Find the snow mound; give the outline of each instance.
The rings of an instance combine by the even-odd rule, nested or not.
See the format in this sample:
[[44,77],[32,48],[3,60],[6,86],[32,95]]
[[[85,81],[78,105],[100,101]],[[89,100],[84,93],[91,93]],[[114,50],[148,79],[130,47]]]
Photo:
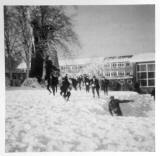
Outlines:
[[[154,114],[148,114],[149,110],[154,112],[154,99],[149,95],[140,95],[133,92],[109,92],[109,96],[103,95],[102,91],[99,98],[97,97],[93,98],[92,93],[85,93],[84,90],[80,91],[73,91],[69,101],[67,102],[60,96],[59,92],[54,96],[45,89],[38,90],[28,90],[14,90],[6,91],[6,107],[5,130],[5,151],[8,152],[80,152],[88,152],[95,151],[99,152],[110,151],[128,151],[132,152],[134,151],[151,152],[155,151],[155,127]],[[112,117],[108,111],[108,101],[110,96],[114,95],[119,99],[133,100],[128,103],[124,103],[120,105],[124,114],[124,117]],[[105,111],[103,105],[107,107]]]
[[[130,117],[145,117],[154,116],[155,105],[154,102],[153,97],[152,99],[151,95],[147,94],[140,95],[136,93],[132,93],[132,92],[130,93],[123,94],[120,96],[121,95],[114,96],[117,98],[115,99],[123,100],[127,100],[130,102],[124,103],[120,103],[120,106],[123,113],[123,116]],[[108,110],[109,97],[107,97],[106,99],[105,97],[105,102],[103,106],[104,108]],[[115,95],[115,93],[114,93],[110,95]]]
[[37,78],[28,78],[22,83],[21,87],[26,87],[37,88],[41,88],[41,86],[38,82]]

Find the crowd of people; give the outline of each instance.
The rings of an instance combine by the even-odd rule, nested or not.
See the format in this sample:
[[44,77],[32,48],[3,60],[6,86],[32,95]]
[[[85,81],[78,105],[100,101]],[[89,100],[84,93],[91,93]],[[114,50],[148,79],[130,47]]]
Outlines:
[[[108,93],[108,90],[110,82],[107,78],[104,77],[98,78],[94,75],[95,76],[90,76],[86,74],[82,75],[76,75],[78,76],[72,75],[74,76],[69,75],[68,77],[67,73],[65,76],[60,76],[60,73],[58,69],[54,66],[53,66],[51,61],[49,57],[48,56],[46,63],[46,74],[45,79],[47,83],[47,90],[54,95],[57,93],[57,87],[59,87],[60,91],[60,95],[63,96],[66,101],[68,101],[71,95],[71,91],[72,89],[77,90],[82,90],[82,89],[86,91],[86,94],[90,92],[92,92],[93,97],[95,98],[97,94],[97,97],[100,98],[100,89],[107,97]],[[112,116],[116,115],[117,116],[122,116],[122,113],[120,108],[119,103],[130,102],[130,101],[125,100],[121,101],[117,99],[116,99],[112,96],[111,95],[110,100],[108,106],[109,107],[109,111]],[[135,89],[139,94],[140,92],[140,88],[138,83],[135,83]],[[155,90],[153,90],[151,94],[154,98],[155,100]]]
[[69,96],[71,89],[78,90],[80,90],[85,89],[86,93],[89,93],[91,91],[93,95],[93,97],[95,97],[97,93],[97,97],[100,97],[100,91],[101,89],[104,93],[104,94],[108,95],[109,80],[107,80],[104,76],[100,81],[97,77],[96,79],[96,76],[90,77],[88,75],[70,76],[66,75],[62,77],[62,76],[59,77],[57,73],[52,71],[50,74],[50,76],[47,76],[47,88],[51,94],[51,88],[54,96],[56,91],[57,93],[57,86],[59,86],[60,90],[60,94],[69,99],[69,98],[66,94],[68,93]]
[[96,76],[89,77],[88,75],[70,76],[67,75],[67,74],[63,77],[59,79],[61,79],[60,82],[60,88],[61,92],[66,92],[67,90],[71,90],[72,87],[75,90],[82,90],[82,88],[85,89],[86,93],[92,92],[94,98],[95,97],[97,93],[97,96],[99,99],[100,95],[100,91],[101,89],[104,93],[104,94],[108,95],[108,92],[109,80],[107,80],[104,76],[103,79],[99,80]]

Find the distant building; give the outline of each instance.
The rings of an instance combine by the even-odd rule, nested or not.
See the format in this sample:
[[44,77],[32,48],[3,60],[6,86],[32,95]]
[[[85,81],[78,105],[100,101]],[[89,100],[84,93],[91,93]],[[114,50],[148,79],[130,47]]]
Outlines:
[[132,55],[128,55],[124,56],[110,57],[106,57],[104,60],[104,73],[103,75],[109,79],[128,79],[133,78],[133,63],[130,62],[130,60],[132,57]]
[[[13,86],[20,86],[23,82],[25,80],[26,74],[26,65],[22,64],[20,64],[17,69],[11,71],[11,72],[10,74],[8,69],[5,69],[5,73],[6,83],[7,87],[8,85]],[[11,73],[11,80],[9,83],[9,79]],[[20,69],[19,67],[20,65]],[[25,67],[22,67],[23,66]]]
[[67,59],[59,60],[60,69],[62,74],[62,75],[67,73],[68,74],[89,74],[87,73],[86,72],[86,68],[93,64],[103,62],[104,58],[103,57],[100,57],[96,58],[89,58],[73,59]]
[[[135,81],[139,82],[140,86],[140,88],[145,89],[151,89],[155,87],[155,53],[143,53],[139,54],[131,55],[118,56],[94,58],[75,59],[67,60],[60,60],[59,62],[61,71],[64,75],[65,73],[72,74],[88,74],[92,72],[93,70],[97,70],[96,66],[100,66],[99,67],[97,75],[101,77],[101,76],[105,76],[108,79],[113,80],[126,81],[130,83],[134,82]],[[87,69],[88,67],[88,70],[84,70]]]
[[134,76],[136,81],[139,82],[140,86],[140,88],[144,89],[148,88],[151,89],[155,87],[155,53],[141,53],[143,54],[138,54],[134,55],[132,59],[130,60],[135,64],[134,73],[135,73]]
[[[71,59],[65,59],[57,61],[56,62],[56,66],[60,68],[60,71],[61,75],[68,74],[74,75],[87,74],[95,75],[100,77],[104,76],[108,79],[113,80],[118,80],[119,82],[123,82],[125,81],[131,83],[137,81],[139,84],[141,89],[148,90],[152,90],[155,86],[155,53],[141,53],[143,54],[127,55],[122,56],[104,57],[91,58]],[[24,62],[19,65],[15,71],[13,71],[13,81],[12,83],[13,85],[21,83],[24,80],[26,71],[26,65]],[[6,70],[6,75],[8,78],[8,73]],[[19,80],[20,78],[20,81],[16,81]]]

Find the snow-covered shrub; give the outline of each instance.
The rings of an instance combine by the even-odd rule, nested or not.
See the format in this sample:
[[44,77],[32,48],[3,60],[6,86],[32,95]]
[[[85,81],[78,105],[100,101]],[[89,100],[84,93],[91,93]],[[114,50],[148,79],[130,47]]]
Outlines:
[[25,86],[26,87],[37,88],[41,88],[41,86],[38,82],[37,78],[28,78],[26,79],[25,79],[21,86],[24,87]]

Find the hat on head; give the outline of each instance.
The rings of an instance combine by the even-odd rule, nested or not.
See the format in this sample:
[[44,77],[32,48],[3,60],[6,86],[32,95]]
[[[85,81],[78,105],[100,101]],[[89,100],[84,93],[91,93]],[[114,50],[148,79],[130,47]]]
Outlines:
[[110,96],[110,99],[114,99],[114,96]]

